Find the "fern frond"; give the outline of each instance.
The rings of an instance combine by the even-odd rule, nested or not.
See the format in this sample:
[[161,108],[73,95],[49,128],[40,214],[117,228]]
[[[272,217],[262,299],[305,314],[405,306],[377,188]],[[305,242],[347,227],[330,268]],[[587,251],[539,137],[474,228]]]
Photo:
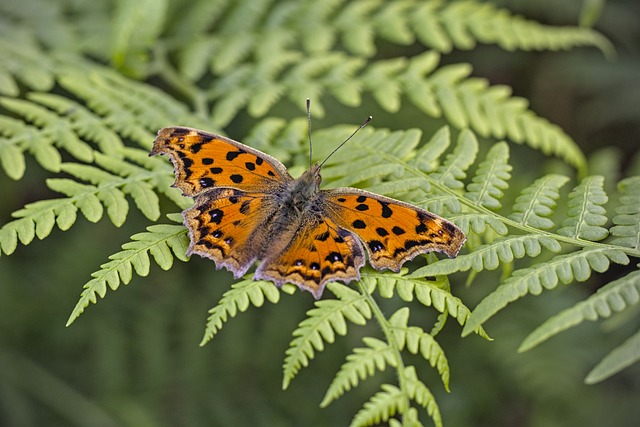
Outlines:
[[550,318],[537,328],[524,339],[518,351],[526,351],[536,346],[563,331],[576,326],[586,320],[593,321],[611,316],[615,312],[620,312],[629,306],[637,304],[640,300],[640,271],[634,271],[626,276],[609,283],[598,290],[586,299]]
[[424,408],[425,408],[428,414],[432,419],[436,427],[443,427],[440,411],[433,395],[423,382],[418,379],[414,366],[406,366],[404,373],[406,380],[409,397]]
[[[44,169],[54,172],[59,172],[62,161],[61,154],[55,146],[52,133],[47,130],[23,123],[17,120],[3,116],[1,124],[3,125],[2,136],[7,135],[2,140],[3,151],[13,158],[21,157],[15,167],[6,160],[1,163],[9,176],[15,179],[20,179],[24,173],[24,159],[23,152],[29,152]],[[38,108],[26,101],[9,98],[0,98],[0,105],[11,111],[28,115],[35,120],[43,120],[49,113],[44,109]]]
[[586,384],[595,384],[608,378],[640,360],[640,331],[638,331],[622,344],[613,350],[598,363],[589,373],[585,379]]
[[586,281],[590,276],[592,271],[603,272],[609,268],[610,262],[625,265],[629,264],[629,257],[621,250],[608,247],[602,248],[584,248],[580,251],[557,256],[546,262],[516,271],[493,292],[483,299],[474,310],[463,329],[463,335],[467,335],[508,304],[528,294],[538,295],[545,289],[554,289],[560,282],[567,284],[576,281]]
[[367,347],[355,348],[352,353],[346,357],[346,361],[342,366],[332,381],[320,405],[321,407],[325,407],[363,380],[374,374],[376,370],[383,371],[388,365],[394,367],[396,364],[391,348],[388,344],[376,338],[368,337],[364,337],[363,341]]
[[373,396],[355,416],[350,425],[352,427],[369,426],[388,421],[390,417],[394,416],[397,413],[404,413],[408,408],[408,397],[398,387],[388,384],[383,384],[380,391]]
[[640,177],[637,176],[628,178],[620,182],[618,186],[621,196],[619,200],[620,204],[616,209],[618,215],[614,216],[613,221],[614,225],[611,229],[611,235],[616,237],[610,241],[613,244],[640,250]]
[[472,231],[478,234],[486,233],[488,225],[497,235],[505,235],[508,233],[508,229],[503,220],[495,215],[472,213],[474,214],[454,215],[448,217],[452,220],[468,235],[470,231]]
[[[77,159],[85,162],[89,162],[93,159],[91,147],[87,144],[78,138],[67,120],[50,110],[27,100],[4,98],[0,100],[0,105],[14,113],[25,118],[37,126],[28,126],[33,133],[39,134],[40,144],[45,143],[59,147],[64,149]],[[59,170],[48,163],[42,163],[41,160],[46,160],[40,156],[35,155],[44,168],[55,171]],[[23,144],[28,147],[32,141],[24,141]],[[35,146],[29,149],[35,150]],[[37,152],[38,151],[34,151],[34,156]],[[58,158],[61,158],[58,152]]]
[[607,237],[609,233],[608,230],[602,227],[608,221],[605,208],[602,206],[607,203],[608,198],[604,190],[604,178],[601,176],[592,176],[584,179],[569,195],[568,208],[568,217],[563,221],[562,226],[556,233],[576,239],[583,239],[591,241],[598,241]]
[[495,270],[503,263],[508,263],[526,256],[535,257],[541,253],[543,247],[552,252],[559,252],[561,248],[560,243],[552,237],[542,235],[528,234],[526,235],[513,235],[496,239],[492,242],[476,248],[468,254],[460,255],[454,259],[444,259],[416,270],[412,273],[411,277],[425,277],[451,274],[455,272],[472,270],[478,272],[484,270]]
[[283,389],[287,388],[290,382],[302,366],[308,366],[310,360],[314,358],[315,351],[322,351],[324,347],[324,342],[333,343],[335,339],[335,334],[345,335],[347,330],[346,319],[358,325],[364,325],[367,319],[371,318],[371,310],[365,298],[360,294],[344,285],[332,281],[326,287],[339,299],[317,301],[314,308],[307,312],[307,317],[301,322],[293,333],[294,338],[291,342],[287,350],[284,364]]
[[466,170],[474,163],[478,150],[478,143],[474,134],[467,130],[463,130],[460,134],[453,152],[447,156],[445,162],[431,176],[437,182],[442,185],[451,189],[459,189],[465,187],[462,181],[466,176]]
[[209,315],[206,326],[204,336],[200,344],[202,346],[215,337],[215,336],[222,328],[224,323],[230,318],[235,317],[238,312],[245,312],[251,305],[255,307],[260,307],[264,304],[265,298],[274,304],[278,302],[280,297],[280,291],[272,282],[264,281],[255,281],[251,279],[246,279],[233,284],[230,290],[226,291],[218,304],[209,311]]
[[449,377],[450,373],[447,359],[442,349],[435,339],[421,328],[417,326],[408,326],[409,314],[409,307],[403,307],[395,312],[389,319],[398,347],[402,351],[405,347],[411,354],[420,354],[431,366],[436,368],[440,376],[446,390],[449,390]]
[[[454,296],[448,291],[439,286],[436,282],[426,280],[414,273],[410,275],[406,275],[406,269],[401,270],[399,273],[382,273],[368,269],[361,272],[361,283],[369,289],[373,289],[377,288],[383,298],[391,298],[396,292],[403,301],[411,301],[415,298],[422,304],[429,307],[433,307],[441,313],[445,313],[454,317],[460,325],[465,325],[470,314],[470,310],[464,305],[460,299]],[[481,326],[475,331],[481,336],[488,338]]]
[[36,236],[42,240],[50,234],[55,224],[63,231],[67,230],[75,223],[78,209],[90,222],[97,222],[102,218],[105,208],[112,223],[119,227],[125,222],[129,209],[129,203],[124,195],[130,195],[138,208],[148,219],[155,220],[160,216],[159,199],[148,182],[149,173],[146,169],[137,167],[120,160],[95,152],[96,163],[107,169],[111,167],[125,177],[115,175],[93,166],[71,163],[63,163],[60,170],[91,184],[80,183],[67,178],[50,178],[46,182],[50,189],[63,194],[68,197],[55,199],[38,201],[27,205],[13,214],[17,219],[3,225],[0,229],[0,247],[5,254],[10,254],[15,250],[18,240],[25,245],[31,243]]
[[131,241],[122,246],[122,251],[109,256],[110,261],[102,265],[100,269],[92,274],[93,279],[86,283],[80,298],[67,321],[67,327],[81,315],[90,303],[96,303],[98,297],[104,298],[107,291],[107,286],[113,290],[117,290],[121,283],[126,285],[131,281],[133,272],[143,277],[148,275],[150,267],[149,253],[162,269],[167,270],[172,266],[174,257],[182,261],[187,261],[186,252],[189,243],[186,230],[182,225],[154,225],[147,227],[147,231],[131,236]]
[[508,163],[509,155],[509,146],[504,142],[499,143],[494,144],[487,154],[485,160],[480,163],[478,170],[472,181],[467,187],[466,197],[481,206],[487,207],[492,210],[497,210],[501,208],[500,200],[504,195],[503,191],[509,187],[508,181],[511,177],[510,172],[512,168]]
[[425,44],[445,52],[450,51],[454,46],[459,49],[472,49],[478,43],[494,43],[507,50],[538,50],[545,49],[560,50],[582,45],[595,45],[607,54],[614,52],[611,44],[601,35],[593,31],[583,31],[587,28],[554,27],[546,26],[511,13],[492,4],[472,1],[462,1],[453,3],[430,2],[420,5],[413,13],[414,28]]
[[[6,37],[7,32],[3,32],[3,37],[0,37],[0,55],[5,58],[11,58],[11,61],[6,61],[1,68],[3,76],[2,93],[11,96],[15,96],[19,94],[18,82],[33,90],[46,91],[51,90],[55,84],[55,65],[52,57],[44,53],[35,36],[32,32],[15,30],[10,33],[12,37]],[[8,22],[4,20],[3,25]]]
[[[420,140],[420,132],[416,130],[401,131],[375,130],[371,128],[363,128],[353,140],[343,147],[344,151],[339,155],[348,158],[357,157],[360,161],[346,163],[335,156],[329,159],[323,168],[323,177],[330,181],[332,186],[350,186],[371,180],[377,181],[388,176],[398,177],[404,174],[403,160],[413,155]],[[322,147],[322,151],[326,151],[342,139],[342,132],[348,130],[344,127],[336,127],[327,132],[318,132],[315,140],[318,147]],[[323,156],[322,152],[317,156]],[[354,130],[349,126],[350,131]]]
[[528,187],[523,190],[516,200],[513,208],[513,212],[509,218],[523,225],[526,225],[545,230],[554,227],[553,221],[547,217],[553,213],[559,194],[559,190],[570,178],[560,175],[550,174],[538,179]]
[[[36,92],[28,94],[28,99],[55,111],[59,116],[64,118],[70,122],[69,126],[77,133],[80,138],[94,142],[98,147],[101,152],[112,156],[116,156],[121,152],[124,147],[122,141],[114,131],[108,127],[106,123],[97,115],[83,105],[66,97],[50,93],[40,93]],[[74,157],[81,159],[78,155]]]

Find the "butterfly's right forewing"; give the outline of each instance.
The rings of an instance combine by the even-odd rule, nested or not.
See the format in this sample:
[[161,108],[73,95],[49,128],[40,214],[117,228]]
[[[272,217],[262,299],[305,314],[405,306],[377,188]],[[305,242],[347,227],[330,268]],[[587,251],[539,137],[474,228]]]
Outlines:
[[278,184],[292,179],[282,163],[268,155],[231,139],[199,130],[183,127],[170,127],[159,130],[150,155],[167,154],[173,162],[176,176],[175,186],[181,189],[184,195],[194,197],[209,189],[219,187],[229,187],[247,191],[268,191]]

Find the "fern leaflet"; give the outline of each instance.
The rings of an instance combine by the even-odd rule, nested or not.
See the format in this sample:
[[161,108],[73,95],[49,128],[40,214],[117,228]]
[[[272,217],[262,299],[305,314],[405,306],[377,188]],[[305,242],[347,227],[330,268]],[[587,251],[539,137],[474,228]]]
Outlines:
[[315,308],[307,312],[307,317],[301,322],[293,333],[294,338],[286,352],[286,356],[283,368],[284,373],[283,382],[283,389],[287,388],[290,382],[302,366],[307,366],[310,360],[314,357],[315,351],[323,351],[325,342],[332,343],[335,339],[335,334],[345,335],[347,330],[346,319],[358,325],[364,325],[367,319],[371,319],[371,309],[362,295],[346,286],[333,281],[326,286],[339,299],[335,300],[322,300],[315,303]]
[[406,348],[411,354],[419,354],[434,367],[437,369],[446,390],[448,390],[449,378],[449,368],[447,360],[442,349],[432,336],[419,327],[415,326],[408,326],[409,312],[409,307],[403,307],[397,311],[390,317],[389,321],[398,346],[399,350]]
[[383,372],[387,365],[395,367],[396,363],[391,347],[386,343],[376,338],[368,337],[364,337],[363,341],[367,347],[361,348],[355,348],[352,353],[346,357],[346,362],[341,366],[340,371],[336,374],[323,399],[320,406],[325,407],[353,387],[357,386],[359,382],[374,374],[376,369]]
[[593,384],[601,381],[611,376],[625,368],[640,360],[640,331],[634,334],[621,345],[616,348],[611,352],[597,365],[591,370],[584,381],[588,384]]
[[101,265],[101,269],[91,274],[93,279],[84,285],[80,299],[73,310],[67,322],[68,327],[85,309],[91,303],[97,303],[97,296],[104,298],[107,291],[107,286],[113,290],[117,289],[121,283],[128,284],[132,278],[133,270],[140,276],[147,276],[150,268],[149,253],[153,256],[154,260],[162,269],[167,270],[172,267],[174,256],[182,261],[188,260],[185,254],[188,244],[188,239],[185,228],[180,225],[165,225],[150,225],[145,232],[136,234],[131,237],[131,241],[122,246],[123,251],[114,254],[109,257],[111,261]]
[[611,316],[613,312],[620,312],[629,306],[637,304],[640,300],[640,271],[634,271],[626,276],[609,283],[590,296],[586,299],[550,318],[525,338],[518,351],[526,351],[567,329],[576,326],[586,320],[593,321]]
[[591,241],[598,241],[608,237],[609,231],[601,226],[607,223],[606,211],[603,206],[607,203],[608,198],[603,188],[604,180],[602,176],[586,177],[569,195],[568,209],[568,217],[562,224],[563,227],[557,231],[558,234],[578,239],[583,239]]
[[373,396],[355,416],[350,425],[350,427],[368,426],[388,421],[393,415],[407,411],[408,407],[408,397],[398,387],[388,384],[383,384],[380,391]]
[[260,281],[255,281],[250,279],[246,279],[233,284],[230,290],[225,293],[219,303],[209,311],[209,315],[204,336],[200,344],[202,346],[212,339],[222,328],[224,323],[230,318],[235,317],[238,312],[245,312],[251,305],[255,307],[260,307],[264,304],[265,298],[274,304],[278,302],[280,297],[280,291],[272,282]]
[[621,181],[618,186],[621,194],[620,201],[621,205],[615,211],[619,214],[613,217],[614,227],[611,228],[611,235],[616,237],[610,243],[639,250],[640,250],[640,177],[632,177]]
[[551,174],[538,179],[531,185],[523,190],[516,200],[513,209],[513,213],[508,217],[523,225],[528,225],[542,230],[551,229],[554,225],[553,221],[546,217],[552,214],[553,210],[556,206],[556,201],[559,196],[559,190],[569,179],[565,176]]
[[609,268],[610,261],[626,266],[629,262],[629,258],[622,250],[605,247],[606,248],[585,248],[580,251],[557,256],[547,262],[535,265],[531,267],[518,270],[493,292],[483,299],[473,311],[463,330],[463,335],[467,335],[508,304],[528,294],[539,295],[544,288],[549,289],[555,288],[559,282],[566,284],[576,281],[586,281],[590,276],[592,271],[603,272]]
[[508,163],[509,153],[508,145],[503,141],[492,146],[483,162],[479,166],[478,170],[471,183],[467,186],[466,197],[479,205],[493,210],[497,210],[501,208],[501,204],[499,200],[503,197],[503,190],[508,189],[508,181],[511,177],[510,172],[512,168]]

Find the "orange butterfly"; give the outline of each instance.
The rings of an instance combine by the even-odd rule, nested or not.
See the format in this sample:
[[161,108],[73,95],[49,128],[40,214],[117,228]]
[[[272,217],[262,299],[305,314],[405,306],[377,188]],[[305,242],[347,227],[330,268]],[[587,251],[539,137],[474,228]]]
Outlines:
[[452,223],[416,206],[355,188],[320,189],[320,164],[312,165],[299,179],[292,178],[283,164],[267,154],[225,137],[186,127],[170,127],[159,130],[150,155],[168,154],[173,163],[176,179],[174,184],[187,196],[195,198],[195,205],[183,212],[184,222],[189,230],[191,242],[187,253],[214,259],[218,269],[223,266],[234,273],[235,279],[243,276],[256,260],[262,260],[254,275],[254,279],[272,280],[278,287],[288,282],[312,293],[316,299],[322,295],[325,285],[331,281],[340,280],[346,283],[360,278],[359,270],[365,263],[364,246],[371,266],[379,270],[388,269],[397,272],[405,262],[422,253],[437,251],[455,257],[466,239],[462,231]]

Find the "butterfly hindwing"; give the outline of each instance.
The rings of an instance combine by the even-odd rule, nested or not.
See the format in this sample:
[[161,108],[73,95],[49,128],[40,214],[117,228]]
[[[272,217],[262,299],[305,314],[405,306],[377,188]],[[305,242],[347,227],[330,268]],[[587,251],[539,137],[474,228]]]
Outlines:
[[263,226],[273,209],[262,194],[253,194],[230,188],[216,188],[197,197],[195,206],[183,212],[184,222],[189,230],[191,242],[187,254],[197,254],[214,260],[218,269],[224,266],[233,273],[236,278],[244,275],[258,257],[260,252],[256,250],[257,242],[266,240],[266,230]]
[[455,257],[466,239],[460,229],[450,222],[427,211],[406,203],[365,191],[351,188],[339,188],[339,189],[323,191],[327,215],[344,228],[356,234],[362,241],[368,253],[370,264],[377,269],[390,269],[398,272],[403,263],[422,253],[434,251],[446,253],[449,257]]
[[182,190],[184,195],[193,197],[211,188],[220,187],[231,187],[251,191],[257,191],[272,186],[276,183],[292,179],[282,163],[267,154],[228,138],[199,130],[183,127],[170,127],[159,130],[150,155],[161,154],[168,154],[174,165],[176,179],[174,185]]
[[327,282],[339,279],[345,283],[359,279],[359,271],[365,261],[364,254],[360,243],[353,233],[339,227],[331,220],[327,218],[319,220],[311,220],[303,222],[289,244],[279,253],[266,257],[256,271],[254,278],[272,280],[276,285],[281,286],[285,283],[293,283],[304,289],[309,290],[316,298],[320,297]]

